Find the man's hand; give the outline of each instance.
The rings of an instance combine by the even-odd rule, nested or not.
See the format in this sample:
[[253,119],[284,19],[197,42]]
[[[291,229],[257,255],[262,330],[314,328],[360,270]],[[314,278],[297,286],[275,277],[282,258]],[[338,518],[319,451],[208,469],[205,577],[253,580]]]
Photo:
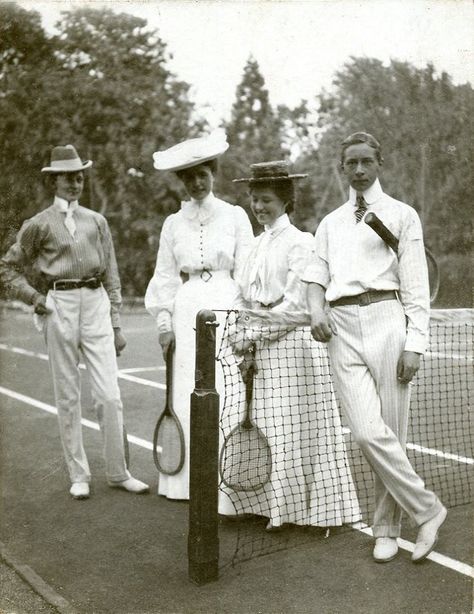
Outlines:
[[39,315],[46,315],[52,313],[52,310],[46,306],[46,296],[38,293],[34,298],[33,301],[34,308],[34,312]]
[[400,357],[397,364],[397,378],[399,382],[403,384],[407,384],[411,381],[418,370],[420,366],[420,354],[410,351],[404,351]]
[[163,354],[165,358],[169,349],[173,350],[175,346],[175,336],[173,330],[168,332],[160,333],[159,338],[159,342],[161,346]]
[[314,308],[311,313],[311,332],[314,339],[321,342],[328,342],[331,338],[333,334],[337,335],[337,332],[334,326],[330,321],[327,313],[321,308]]
[[125,347],[126,346],[126,342],[125,338],[121,332],[121,328],[114,328],[114,341],[116,353],[116,356],[120,356],[122,351]]

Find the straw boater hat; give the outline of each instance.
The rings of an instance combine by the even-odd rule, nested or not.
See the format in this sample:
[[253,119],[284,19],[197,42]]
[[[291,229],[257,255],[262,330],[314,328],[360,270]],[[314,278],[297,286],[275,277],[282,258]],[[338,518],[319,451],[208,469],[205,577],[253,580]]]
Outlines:
[[202,137],[187,140],[163,151],[158,151],[153,154],[154,163],[154,167],[159,170],[177,171],[193,167],[216,158],[225,152],[229,146],[224,132],[219,130]]
[[59,173],[76,172],[84,170],[92,166],[93,162],[89,160],[84,162],[82,161],[73,145],[67,145],[54,147],[51,153],[51,160],[50,165],[41,169],[41,172],[52,173]]
[[284,160],[276,160],[278,161],[273,161],[257,163],[250,165],[252,176],[245,178],[234,179],[233,182],[237,183],[246,182],[252,184],[260,183],[277,182],[285,180],[288,180],[304,178],[308,176],[307,174],[289,174],[289,163]]

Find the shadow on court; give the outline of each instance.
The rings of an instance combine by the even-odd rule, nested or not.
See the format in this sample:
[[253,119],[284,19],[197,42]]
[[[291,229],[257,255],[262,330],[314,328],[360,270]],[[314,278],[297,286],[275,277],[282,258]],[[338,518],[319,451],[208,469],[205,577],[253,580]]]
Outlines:
[[[91,499],[83,501],[71,500],[57,429],[56,417],[44,408],[54,404],[47,362],[43,359],[44,345],[27,314],[6,309],[0,319],[2,509],[0,539],[9,560],[33,571],[47,586],[40,607],[29,587],[4,567],[1,576],[12,590],[2,591],[0,610],[19,613],[65,611],[87,614],[98,613],[130,614],[139,613],[312,613],[331,614],[344,613],[468,613],[472,606],[471,578],[432,560],[416,566],[410,562],[410,553],[402,550],[396,561],[380,566],[371,560],[372,542],[366,534],[351,530],[335,530],[325,537],[325,531],[315,531],[314,537],[298,546],[244,562],[236,568],[225,566],[216,582],[199,588],[187,580],[187,503],[170,501],[156,495],[157,477],[150,450],[131,444],[131,473],[151,484],[152,494],[138,496],[108,488],[105,480],[99,432],[84,426],[84,439],[93,475]],[[122,326],[130,344],[120,360],[120,369],[151,382],[164,382],[163,370],[145,370],[163,365],[152,320],[144,314],[125,314]],[[128,433],[151,442],[153,428],[164,401],[163,389],[135,381],[120,380]],[[471,564],[472,538],[471,510],[466,506],[451,509],[435,551],[462,563]],[[221,521],[221,563],[231,560],[237,537],[236,523]],[[84,388],[84,418],[94,421],[87,392]],[[56,596],[64,600],[56,610],[48,606],[47,599]],[[263,528],[255,521],[247,529],[256,534]],[[407,528],[403,538],[413,539],[414,529]]]

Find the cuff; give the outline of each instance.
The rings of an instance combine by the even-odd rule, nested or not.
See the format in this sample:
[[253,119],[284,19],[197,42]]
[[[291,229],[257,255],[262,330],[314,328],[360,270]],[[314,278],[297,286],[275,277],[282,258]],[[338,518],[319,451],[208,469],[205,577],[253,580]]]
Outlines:
[[416,332],[417,331],[409,331],[408,330],[404,350],[414,352],[421,354],[424,354],[426,351],[428,343],[426,336]]
[[166,310],[161,310],[158,314],[156,320],[159,332],[161,333],[172,332],[173,329],[172,324],[172,318],[170,312]]
[[313,264],[306,267],[303,273],[300,277],[301,281],[308,283],[316,283],[320,285],[325,288],[327,288],[329,284],[330,278],[328,271],[324,271],[318,266]]
[[120,328],[120,316],[118,312],[112,311],[111,312],[111,319],[112,327],[115,328]]

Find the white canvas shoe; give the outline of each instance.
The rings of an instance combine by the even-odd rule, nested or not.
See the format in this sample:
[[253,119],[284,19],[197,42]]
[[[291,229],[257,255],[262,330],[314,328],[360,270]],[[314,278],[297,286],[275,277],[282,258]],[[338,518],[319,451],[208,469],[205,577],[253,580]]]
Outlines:
[[447,510],[443,506],[436,516],[421,525],[418,534],[414,551],[412,555],[412,560],[414,563],[418,563],[424,560],[430,554],[437,542],[439,529],[445,520],[447,515]]
[[90,494],[90,490],[89,483],[85,482],[74,482],[70,489],[70,493],[73,498],[78,499],[85,499],[89,498]]
[[149,492],[149,486],[143,482],[135,478],[131,477],[121,482],[108,482],[109,486],[115,488],[120,488],[132,493],[137,494],[141,494]]
[[375,539],[375,545],[373,553],[373,557],[375,561],[379,563],[383,563],[388,562],[394,559],[398,552],[398,543],[396,538],[386,537],[380,537]]

